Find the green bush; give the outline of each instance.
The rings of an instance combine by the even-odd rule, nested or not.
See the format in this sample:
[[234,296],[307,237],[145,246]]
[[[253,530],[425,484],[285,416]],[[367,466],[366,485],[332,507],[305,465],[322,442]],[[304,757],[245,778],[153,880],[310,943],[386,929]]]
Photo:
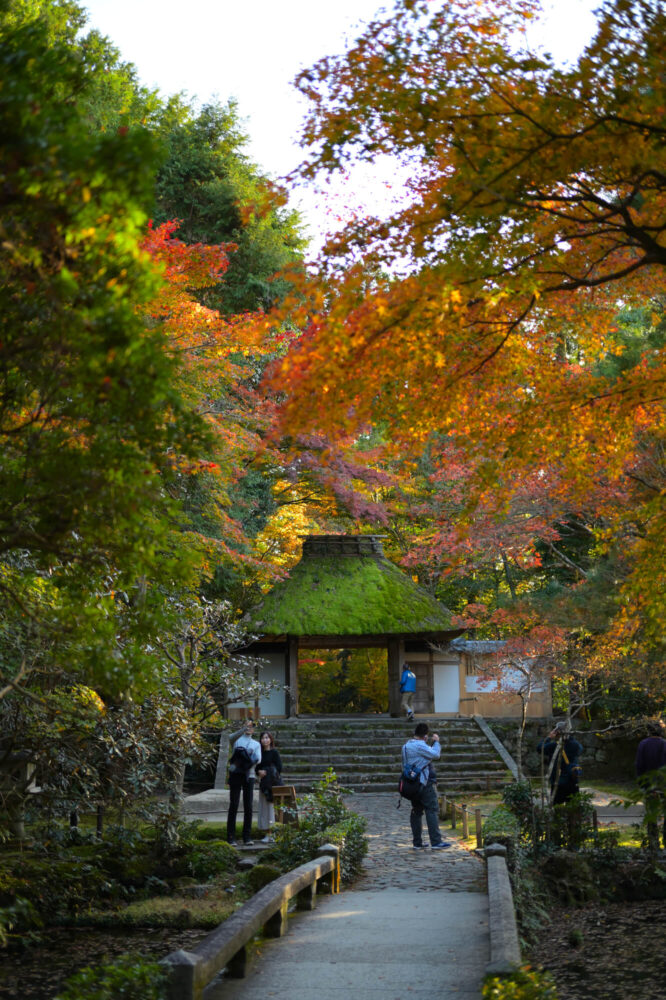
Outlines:
[[0,908],[0,949],[5,948],[14,939],[20,937],[24,938],[26,933],[43,927],[43,923],[32,903],[22,898],[16,898],[11,906],[4,908]]
[[592,835],[592,826],[593,808],[591,803],[592,797],[590,793],[580,792],[569,798],[566,802],[553,807],[550,832],[551,843],[555,846],[562,846],[570,850],[578,850]]
[[505,805],[497,805],[483,823],[482,831],[484,843],[490,843],[494,837],[509,837],[518,838],[520,831],[520,825],[519,821],[510,808]]
[[504,786],[502,793],[503,802],[517,819],[523,832],[531,832],[534,814],[534,807],[532,787],[529,781],[514,781]]
[[63,989],[54,1000],[122,1000],[163,1000],[166,996],[166,973],[159,964],[145,961],[136,956],[127,955],[113,963],[95,968],[84,968],[67,980]]
[[548,972],[530,969],[527,965],[508,977],[495,977],[487,978],[484,983],[482,993],[483,1000],[558,1000],[553,979]]
[[210,822],[198,827],[195,834],[195,839],[198,841],[221,840],[226,838],[226,822]]
[[322,830],[337,823],[348,815],[348,811],[342,799],[342,789],[339,784],[338,779],[333,769],[329,767],[324,773],[321,779],[314,784],[312,792],[299,798],[299,812],[302,820],[301,825],[315,825]]
[[325,840],[334,844],[340,848],[341,881],[345,884],[349,884],[357,877],[361,870],[363,857],[367,854],[368,848],[365,832],[367,825],[366,820],[356,814],[352,813],[348,818],[327,829],[325,833]]
[[344,881],[350,881],[359,870],[361,861],[367,850],[367,844],[363,835],[366,827],[365,820],[348,810],[342,800],[341,790],[334,772],[329,768],[321,781],[317,782],[312,793],[299,802],[301,821],[299,827],[283,826],[276,831],[276,843],[264,857],[278,865],[283,872],[287,872],[316,857],[318,849],[327,841],[340,847],[341,874]]
[[306,825],[299,827],[285,827],[277,833],[275,846],[264,857],[277,864],[282,872],[287,872],[316,857],[319,849],[325,843],[332,843],[340,848],[341,879],[346,883],[351,882],[360,870],[361,862],[367,851],[367,844],[364,834],[366,824],[364,819],[353,813],[347,813],[347,818],[323,830],[313,829]]
[[224,840],[198,842],[188,850],[187,856],[189,869],[195,878],[207,880],[223,873],[234,871],[237,865],[237,854],[234,848]]
[[249,889],[252,893],[256,893],[282,874],[281,870],[277,866],[261,863],[256,865],[246,873],[244,880]]
[[108,896],[112,888],[106,873],[98,867],[88,862],[75,858],[67,860],[35,858],[24,854],[18,857],[5,859],[0,877],[0,906],[12,906],[19,897],[32,904],[39,913],[55,917],[66,913],[72,914],[98,903],[101,896]]

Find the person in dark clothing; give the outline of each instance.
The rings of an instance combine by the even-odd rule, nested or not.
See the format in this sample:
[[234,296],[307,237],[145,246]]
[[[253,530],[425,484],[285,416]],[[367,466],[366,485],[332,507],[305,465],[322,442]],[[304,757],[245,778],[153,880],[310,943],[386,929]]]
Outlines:
[[281,784],[282,763],[279,752],[275,749],[274,736],[268,731],[263,731],[260,735],[261,759],[255,770],[260,780],[259,788],[258,825],[259,831],[265,835],[261,838],[263,843],[270,843],[273,839],[270,833],[271,828],[275,822],[275,813],[272,798],[272,787]]
[[635,767],[638,783],[645,792],[645,803],[647,824],[648,842],[652,850],[658,850],[659,842],[658,817],[663,814],[663,827],[662,832],[664,848],[666,848],[666,739],[664,738],[665,728],[662,719],[647,724],[648,736],[639,742],[635,762]]
[[555,805],[563,804],[579,791],[579,779],[581,771],[579,760],[583,750],[582,746],[568,731],[568,723],[563,721],[557,723],[546,739],[537,744],[537,751],[543,754],[544,764],[548,766],[551,792],[551,802]]
[[227,841],[236,846],[236,818],[242,792],[243,798],[243,844],[252,845],[251,837],[254,784],[255,778],[254,765],[260,762],[261,750],[259,743],[254,739],[254,721],[248,720],[240,731],[229,737],[233,747],[229,765],[229,780],[230,798],[227,819]]

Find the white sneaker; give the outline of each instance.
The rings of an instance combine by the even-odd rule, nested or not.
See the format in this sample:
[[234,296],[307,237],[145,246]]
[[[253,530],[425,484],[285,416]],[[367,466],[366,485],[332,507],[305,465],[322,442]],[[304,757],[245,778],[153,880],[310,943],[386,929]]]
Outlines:
[[272,843],[274,842],[274,838],[269,835],[263,837],[260,842],[263,843]]

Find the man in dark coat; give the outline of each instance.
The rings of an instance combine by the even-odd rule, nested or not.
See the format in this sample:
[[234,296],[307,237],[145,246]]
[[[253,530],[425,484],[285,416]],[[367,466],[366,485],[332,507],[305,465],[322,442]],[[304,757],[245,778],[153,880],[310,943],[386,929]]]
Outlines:
[[538,744],[537,751],[543,753],[544,763],[550,767],[550,774],[551,801],[555,805],[564,803],[579,791],[579,779],[581,772],[579,760],[583,750],[582,746],[568,731],[568,725],[567,721],[561,721],[552,729],[547,738]]
[[658,850],[659,842],[658,817],[663,813],[663,842],[666,849],[666,740],[664,736],[665,728],[662,720],[657,720],[647,725],[648,735],[640,741],[636,752],[635,768],[639,785],[645,790],[645,803],[647,823],[648,841],[653,850]]

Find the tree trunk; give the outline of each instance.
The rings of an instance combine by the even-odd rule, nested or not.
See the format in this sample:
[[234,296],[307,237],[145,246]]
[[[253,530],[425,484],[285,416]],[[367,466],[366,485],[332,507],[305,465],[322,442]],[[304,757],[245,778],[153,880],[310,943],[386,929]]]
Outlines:
[[516,752],[517,778],[518,782],[523,780],[522,761],[524,734],[526,724],[527,702],[525,698],[521,698],[521,720],[517,735]]

